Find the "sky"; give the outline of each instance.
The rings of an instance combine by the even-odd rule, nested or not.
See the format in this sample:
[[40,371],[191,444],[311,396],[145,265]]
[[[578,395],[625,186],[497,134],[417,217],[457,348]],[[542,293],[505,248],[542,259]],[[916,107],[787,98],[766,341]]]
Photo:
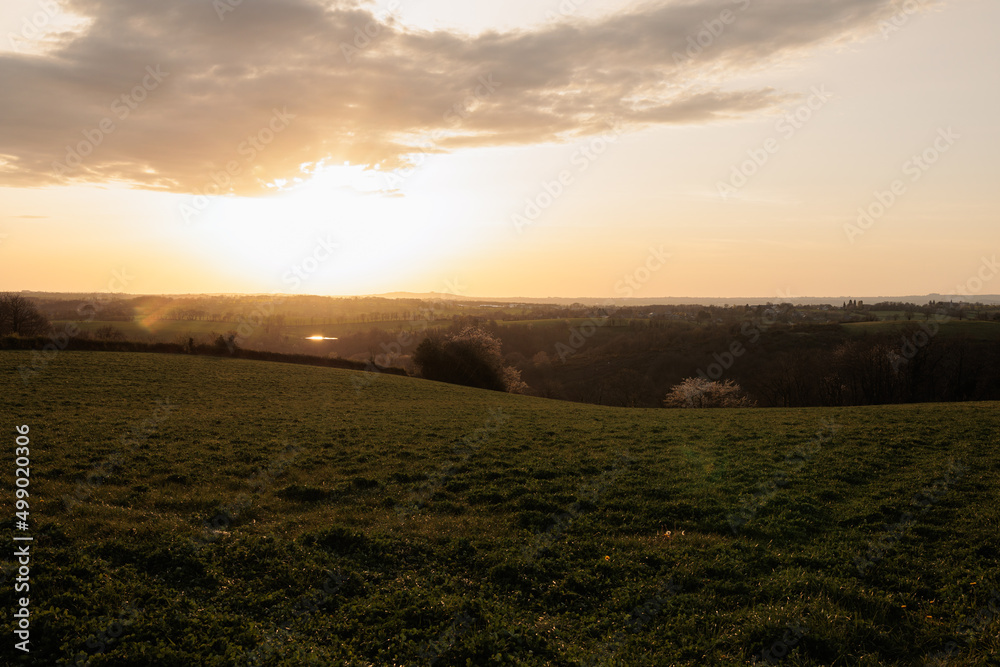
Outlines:
[[376,294],[401,291],[525,297],[796,297],[998,293],[1000,115],[1000,4],[992,0],[713,0],[622,2],[607,0],[511,0],[491,4],[441,0],[4,0],[0,16],[0,290],[154,293]]

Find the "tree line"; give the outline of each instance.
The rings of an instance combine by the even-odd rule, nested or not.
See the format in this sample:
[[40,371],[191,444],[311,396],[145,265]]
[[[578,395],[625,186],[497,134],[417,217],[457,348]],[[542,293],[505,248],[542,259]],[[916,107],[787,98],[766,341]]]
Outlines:
[[[918,307],[907,304],[865,304],[853,301],[820,309],[798,308],[786,303],[769,306],[639,306],[616,309],[575,305],[564,311],[581,317],[531,324],[454,313],[448,323],[426,320],[421,327],[374,328],[316,344],[275,331],[254,341],[256,351],[345,359],[379,368],[397,367],[429,379],[565,400],[630,407],[649,407],[717,404],[774,407],[826,406],[935,401],[1000,400],[1000,345],[993,324],[983,323],[985,337],[970,334],[968,319],[991,320],[1000,315],[999,309],[948,302]],[[17,294],[0,294],[0,335],[28,337],[46,335],[52,327],[34,301]],[[900,320],[891,327],[841,324],[869,320],[873,306],[895,308]],[[91,337],[104,342],[122,342],[126,336],[109,324],[94,331]],[[213,341],[184,337],[180,344],[198,348]]]

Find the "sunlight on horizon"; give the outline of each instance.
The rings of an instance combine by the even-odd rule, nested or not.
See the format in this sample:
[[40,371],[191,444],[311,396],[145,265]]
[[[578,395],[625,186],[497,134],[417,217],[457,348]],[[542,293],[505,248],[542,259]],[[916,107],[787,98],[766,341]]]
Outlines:
[[[56,0],[11,0],[0,9],[0,64],[11,94],[0,103],[9,122],[0,126],[0,289],[78,291],[100,290],[123,265],[137,276],[125,289],[142,293],[283,293],[339,295],[462,290],[475,296],[620,296],[619,282],[643,263],[651,247],[669,248],[671,264],[642,285],[641,296],[771,297],[780,289],[816,296],[950,293],[967,280],[997,241],[992,175],[1000,140],[994,117],[1000,97],[991,82],[1000,60],[991,31],[1000,8],[985,0],[940,3],[931,11],[885,17],[897,10],[887,0],[861,3],[848,21],[839,7],[733,3],[736,17],[716,40],[700,34],[719,9],[713,2],[653,3],[574,0],[548,8],[522,0],[487,8],[441,0],[400,4],[394,18],[357,37],[353,24],[389,0],[345,10],[335,2],[319,14],[308,0],[275,22],[275,4],[231,3],[221,16],[212,7],[144,5],[141,13],[101,1],[65,4],[87,17],[70,16]],[[927,154],[943,131],[958,140],[914,173],[912,157]],[[240,194],[206,197],[216,173],[235,164],[227,186]],[[52,165],[78,150],[82,157],[74,172],[59,175]],[[276,37],[249,49],[233,35],[254,35],[264,28]],[[624,131],[604,141],[606,120],[624,117]],[[601,44],[600,59],[573,37],[578,32]],[[639,48],[631,34],[662,40],[662,49]],[[861,233],[849,230],[869,209],[878,213]],[[521,48],[527,38],[538,44],[540,63]],[[177,47],[176,34],[187,34],[196,48]],[[149,78],[149,64],[162,63],[164,77]],[[337,49],[355,34],[357,54]],[[818,88],[831,94],[803,111]],[[58,59],[50,51],[58,38],[66,48]],[[881,207],[895,181],[901,193]],[[635,70],[635,82],[614,74]]]
[[[210,249],[225,270],[258,282],[258,289],[343,294],[366,290],[364,286],[382,282],[387,291],[426,268],[429,263],[468,250],[471,245],[460,210],[463,197],[443,198],[434,192],[412,187],[419,179],[413,177],[391,180],[389,173],[353,165],[320,166],[307,181],[275,188],[274,194],[260,198],[224,196],[214,197],[204,214],[187,231]],[[328,245],[337,245],[336,251],[329,252]],[[305,261],[301,271],[293,270]],[[311,272],[312,261],[316,259],[316,266]]]

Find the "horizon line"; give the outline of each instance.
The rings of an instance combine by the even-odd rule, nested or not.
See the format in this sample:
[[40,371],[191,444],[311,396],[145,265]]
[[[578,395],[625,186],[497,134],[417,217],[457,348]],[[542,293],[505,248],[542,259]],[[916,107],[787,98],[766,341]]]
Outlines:
[[967,295],[934,293],[898,295],[856,295],[822,296],[799,295],[792,297],[770,296],[667,296],[641,297],[571,296],[495,296],[461,295],[448,292],[411,292],[403,291],[361,294],[303,294],[280,292],[166,292],[143,293],[56,290],[9,290],[16,293],[41,295],[52,294],[79,295],[110,294],[115,296],[135,298],[144,297],[214,297],[227,296],[250,297],[312,297],[336,299],[363,298],[404,299],[425,299],[434,297],[455,301],[561,301],[648,302],[644,305],[657,305],[649,302],[665,302],[659,305],[671,305],[671,300],[750,301],[760,301],[774,303],[794,303],[801,300],[820,301],[870,300],[895,301],[902,299],[923,299],[934,300],[938,297],[970,303],[967,299],[979,299],[1000,300],[1000,294]]

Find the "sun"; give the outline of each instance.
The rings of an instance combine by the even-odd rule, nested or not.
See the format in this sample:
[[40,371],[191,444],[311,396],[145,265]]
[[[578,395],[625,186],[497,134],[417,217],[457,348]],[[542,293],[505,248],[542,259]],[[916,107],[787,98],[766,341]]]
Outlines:
[[[272,194],[260,197],[216,197],[192,227],[193,242],[210,256],[215,268],[247,284],[246,291],[336,295],[438,290],[447,276],[436,276],[447,257],[463,251],[470,242],[469,218],[462,194],[441,189],[414,175],[400,185],[399,174],[347,164],[313,167],[308,181],[273,183]],[[429,288],[416,282],[429,273],[433,277]],[[302,278],[301,266],[309,268],[304,279],[288,279],[290,274]],[[333,245],[338,249],[333,254],[325,250]],[[317,264],[315,256],[325,260]]]

